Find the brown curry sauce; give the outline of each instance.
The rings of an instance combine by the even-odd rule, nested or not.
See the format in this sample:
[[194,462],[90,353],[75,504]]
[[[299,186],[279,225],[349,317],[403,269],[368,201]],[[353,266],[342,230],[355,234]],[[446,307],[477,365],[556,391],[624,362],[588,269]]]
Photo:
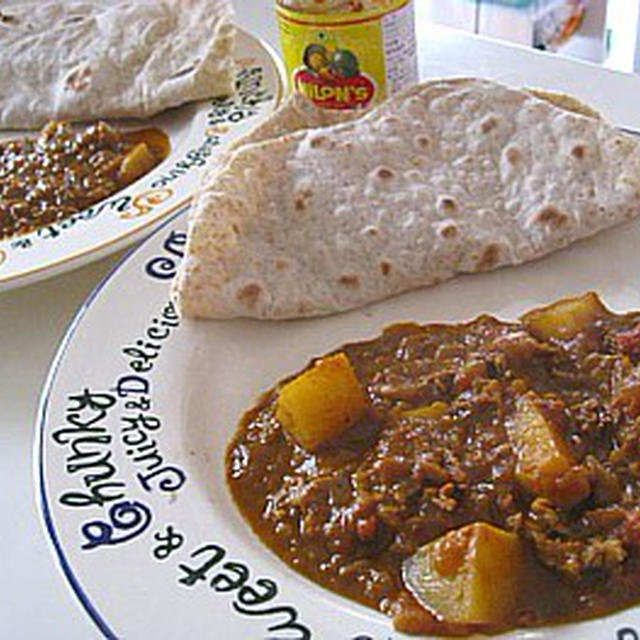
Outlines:
[[[243,419],[227,453],[227,479],[236,504],[259,538],[290,566],[326,588],[393,616],[399,631],[453,635],[579,620],[603,615],[640,600],[640,312],[617,316],[602,307],[591,317],[579,319],[583,326],[574,335],[553,327],[548,335],[532,322],[504,323],[486,315],[464,325],[398,325],[387,328],[378,339],[342,346],[370,400],[366,418],[314,454],[300,447],[275,419],[279,386],[267,393]],[[525,541],[532,568],[522,586],[521,604],[508,619],[481,628],[440,620],[417,603],[402,583],[401,565],[417,548],[451,530],[481,520],[518,534]],[[544,413],[556,423],[589,488],[587,496],[565,508],[527,491],[515,481],[516,456],[505,428],[518,397],[534,392]],[[446,411],[438,418],[407,415],[412,409],[436,402],[446,403]]]
[[160,129],[147,129],[130,132],[121,132],[101,121],[80,130],[74,130],[68,123],[52,122],[44,127],[36,139],[25,139],[0,142],[0,240],[13,236],[24,234],[62,220],[116,193],[150,171],[168,156],[170,146],[168,137]]

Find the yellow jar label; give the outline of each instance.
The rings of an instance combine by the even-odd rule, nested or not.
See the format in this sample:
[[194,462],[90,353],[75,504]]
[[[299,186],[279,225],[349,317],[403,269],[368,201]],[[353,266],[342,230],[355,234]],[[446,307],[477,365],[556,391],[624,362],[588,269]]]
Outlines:
[[332,13],[314,14],[277,7],[283,53],[292,90],[303,93],[319,106],[332,109],[346,109],[363,108],[383,100],[392,93],[417,81],[417,61],[412,0],[385,0],[382,7],[367,11],[338,14]]

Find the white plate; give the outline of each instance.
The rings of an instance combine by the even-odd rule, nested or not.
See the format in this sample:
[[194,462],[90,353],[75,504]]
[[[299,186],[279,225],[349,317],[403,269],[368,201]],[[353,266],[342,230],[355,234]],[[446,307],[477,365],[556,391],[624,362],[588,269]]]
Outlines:
[[[126,128],[158,127],[168,134],[171,144],[171,154],[151,172],[128,187],[101,202],[58,223],[50,225],[28,234],[0,241],[0,291],[29,283],[71,269],[109,254],[147,234],[162,220],[185,205],[197,184],[207,159],[230,141],[244,133],[279,104],[283,95],[285,76],[280,60],[268,45],[243,31],[238,30],[234,55],[238,65],[236,94],[230,98],[208,100],[169,110],[149,120],[119,122],[116,126]],[[2,139],[22,138],[27,132],[3,132]]]
[[[36,483],[46,529],[63,572],[88,613],[107,637],[167,639],[174,638],[369,640],[399,639],[387,617],[324,590],[297,574],[267,550],[251,533],[231,501],[225,482],[224,450],[243,412],[277,380],[302,368],[311,358],[346,342],[375,336],[388,324],[403,321],[460,321],[487,312],[510,319],[532,306],[595,288],[614,309],[639,309],[640,223],[630,224],[529,265],[459,279],[438,287],[414,292],[359,310],[327,318],[285,322],[234,321],[177,323],[168,299],[168,281],[174,272],[185,242],[183,216],[171,220],[128,257],[89,299],[76,318],[57,355],[43,393],[36,446]],[[640,608],[635,608],[596,621],[506,634],[500,638],[563,640],[639,640]],[[138,417],[141,412],[148,417],[144,427]]]

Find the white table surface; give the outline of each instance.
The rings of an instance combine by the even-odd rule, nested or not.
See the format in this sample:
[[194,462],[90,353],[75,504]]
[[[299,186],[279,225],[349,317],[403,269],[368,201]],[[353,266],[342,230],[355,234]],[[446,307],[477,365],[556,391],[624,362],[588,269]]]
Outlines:
[[[117,262],[121,253],[88,266],[46,281],[0,295],[0,485],[0,638],[65,638],[99,638],[98,632],[75,600],[58,569],[45,539],[36,507],[32,485],[32,441],[40,389],[57,347],[77,308],[93,288]],[[640,128],[640,77],[627,75],[525,49],[506,45],[426,24],[418,14],[421,76],[468,75],[486,76],[515,84],[565,90],[590,102],[616,122]],[[239,23],[277,47],[277,31],[272,10],[273,0],[235,0]]]

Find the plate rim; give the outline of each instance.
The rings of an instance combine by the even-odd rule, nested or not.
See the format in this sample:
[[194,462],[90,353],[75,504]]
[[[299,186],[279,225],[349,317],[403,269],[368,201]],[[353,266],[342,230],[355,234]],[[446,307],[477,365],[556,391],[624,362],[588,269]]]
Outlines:
[[[129,248],[126,252],[96,285],[75,312],[58,346],[49,366],[40,394],[34,421],[35,431],[32,449],[32,475],[38,518],[54,561],[76,603],[80,605],[102,636],[110,640],[117,640],[121,637],[115,632],[82,584],[72,564],[70,557],[63,548],[63,539],[56,530],[51,505],[51,495],[47,489],[46,431],[54,388],[62,366],[79,328],[99,298],[130,260],[135,260],[138,253],[146,250],[155,239],[178,222],[182,215],[187,215],[188,210],[187,206],[183,211],[177,212],[165,220],[149,235],[141,242]],[[635,612],[640,615],[640,606],[632,606],[601,616],[570,622],[569,626],[576,624],[589,624],[603,621],[610,615]],[[534,632],[552,633],[558,625],[554,624],[541,627],[511,629],[508,634]]]
[[183,203],[184,209],[174,213],[165,220],[149,235],[138,244],[130,247],[102,279],[96,285],[75,312],[57,348],[50,365],[40,393],[35,420],[35,434],[32,446],[32,477],[39,522],[55,561],[55,565],[61,573],[67,588],[71,590],[75,602],[80,605],[91,620],[107,640],[118,640],[118,636],[111,628],[85,591],[64,551],[54,524],[46,488],[45,459],[45,430],[52,390],[63,360],[81,322],[98,297],[125,264],[144,248],[151,239],[159,234],[182,215],[188,215],[188,203]]
[[[36,282],[57,275],[64,271],[71,270],[75,267],[90,263],[117,251],[119,247],[135,242],[138,235],[142,239],[148,237],[155,232],[154,225],[159,225],[162,221],[171,219],[180,210],[191,202],[193,195],[189,195],[166,209],[161,209],[140,224],[111,237],[106,240],[91,245],[53,260],[16,272],[5,275],[0,274],[0,293]],[[277,109],[282,103],[286,92],[287,82],[287,74],[282,59],[277,53],[274,47],[263,38],[235,24],[236,30],[255,43],[259,44],[266,53],[274,68],[277,81],[275,100],[273,110]]]

